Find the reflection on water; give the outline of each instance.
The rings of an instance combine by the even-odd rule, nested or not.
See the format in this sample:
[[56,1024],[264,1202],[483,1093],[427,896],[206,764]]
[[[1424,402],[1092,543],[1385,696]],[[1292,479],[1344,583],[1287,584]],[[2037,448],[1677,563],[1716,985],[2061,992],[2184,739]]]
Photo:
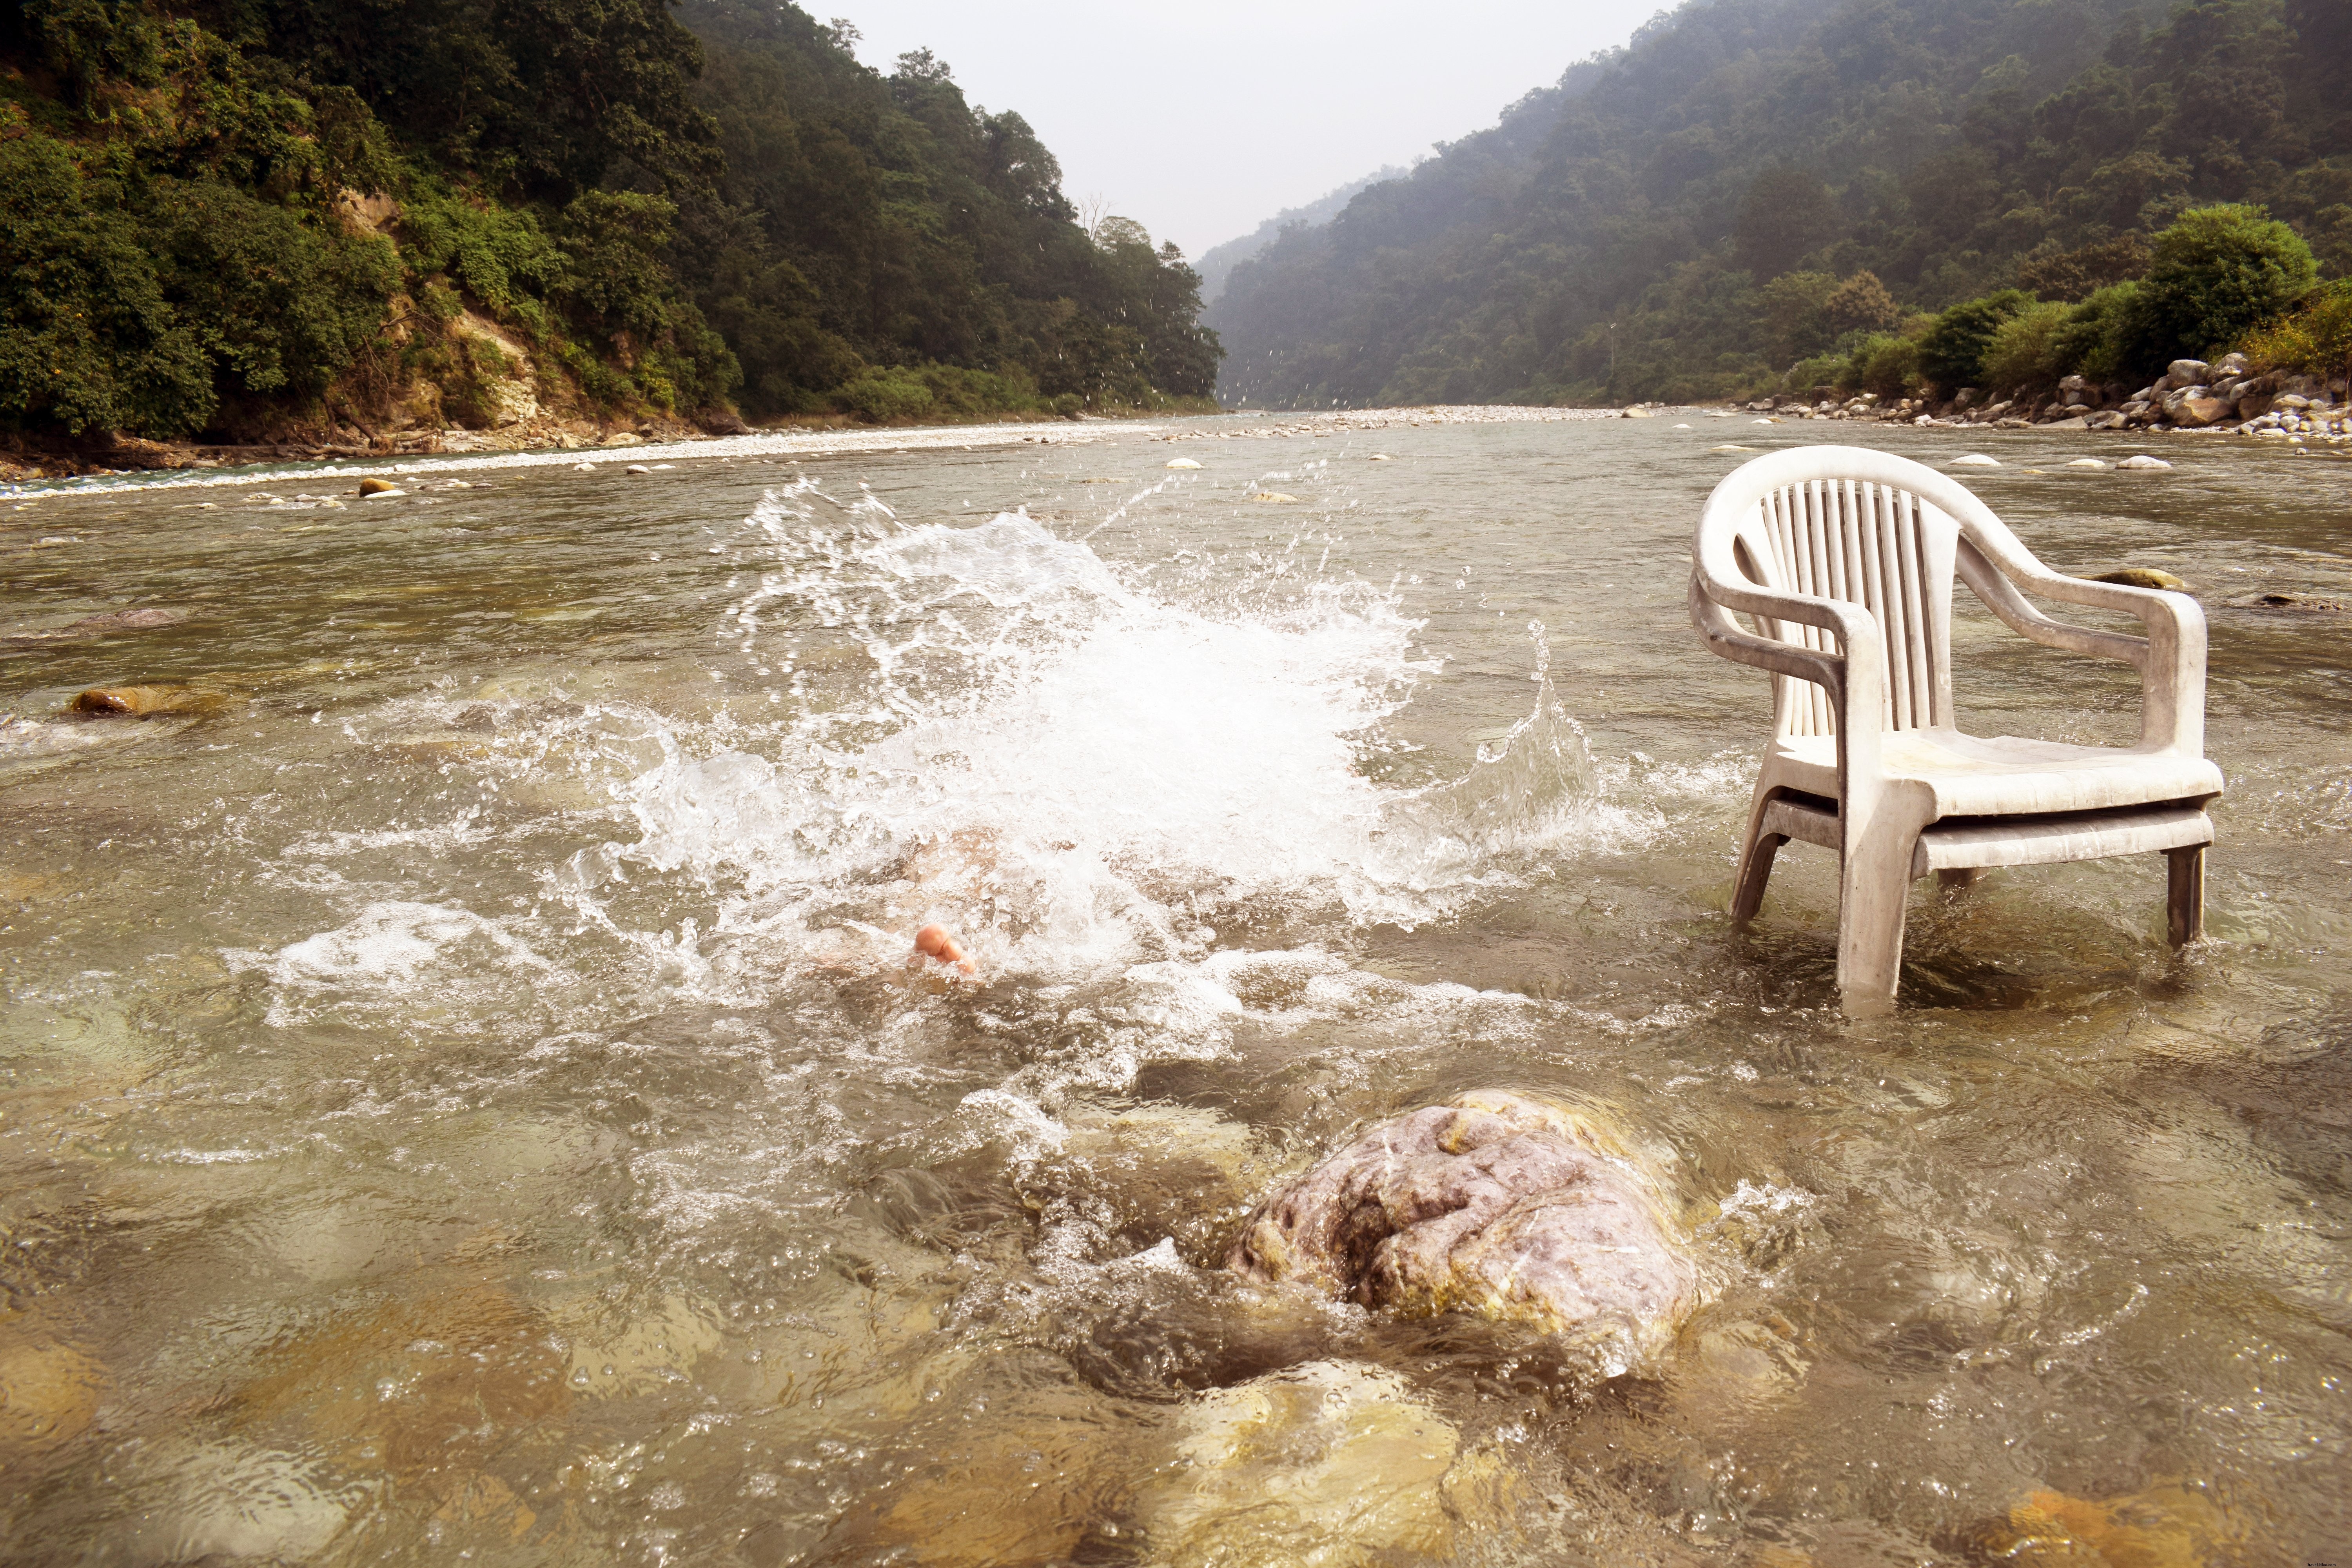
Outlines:
[[[2160,565],[2194,584],[2212,621],[2211,750],[2229,772],[2205,948],[2168,953],[2156,859],[2011,872],[1918,912],[1898,1016],[1853,1026],[1832,1005],[1832,883],[1798,849],[1748,936],[1724,920],[1736,835],[1769,709],[1763,682],[1706,656],[1684,621],[1686,534],[1707,488],[1741,456],[1656,422],[1436,427],[1224,447],[1117,431],[1087,447],[690,463],[660,477],[509,470],[336,510],[278,489],[96,494],[0,514],[5,599],[0,645],[0,1529],[10,1560],[892,1563],[2298,1563],[2341,1542],[2352,1288],[2352,887],[2344,617],[2263,605],[2264,594],[2352,598],[2344,464],[2181,439],[2168,475],[2063,470],[2064,437],[2021,434],[1971,483],[2063,569]],[[1252,1207],[1371,1120],[1489,1087],[1603,1107],[1681,1212],[1708,1295],[1656,1363],[1597,1385],[1562,1348],[1507,1324],[1396,1315],[1245,1285],[1222,1265]],[[2128,672],[2051,656],[1971,616],[1957,638],[1963,710],[1983,730],[2107,741],[2134,727]],[[934,921],[961,934],[979,976],[908,970],[910,933]],[[65,711],[96,686],[173,691],[136,717]],[[1940,458],[1944,432],[1837,432]]]

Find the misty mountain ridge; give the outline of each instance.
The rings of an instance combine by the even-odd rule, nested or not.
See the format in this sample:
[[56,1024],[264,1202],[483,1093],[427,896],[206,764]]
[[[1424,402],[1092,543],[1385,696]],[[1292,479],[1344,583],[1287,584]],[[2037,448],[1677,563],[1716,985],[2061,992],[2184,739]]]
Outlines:
[[2219,201],[2259,204],[2305,237],[2328,278],[2352,276],[2352,8],[2332,0],[1691,0],[1645,25],[1624,47],[1591,58],[1401,177],[1370,183],[1324,224],[1285,227],[1233,268],[1204,315],[1229,352],[1219,390],[1226,401],[1280,406],[1490,401],[1559,403],[1714,396],[1767,384],[1832,340],[1792,328],[1780,297],[1874,273],[1897,314],[1935,310],[2027,279],[2050,298],[2081,298],[2105,258],[2134,252],[2185,209]]

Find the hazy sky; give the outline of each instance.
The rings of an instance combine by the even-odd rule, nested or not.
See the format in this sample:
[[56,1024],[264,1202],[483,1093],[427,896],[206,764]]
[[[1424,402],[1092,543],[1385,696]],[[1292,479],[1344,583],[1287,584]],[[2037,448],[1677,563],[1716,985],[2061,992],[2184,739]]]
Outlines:
[[1532,88],[1551,84],[1574,59],[1623,42],[1656,6],[1584,0],[1192,0],[1180,5],[1045,0],[990,4],[944,0],[801,0],[822,21],[844,16],[863,32],[860,58],[885,71],[900,52],[926,46],[948,64],[970,100],[991,110],[1020,111],[1062,163],[1065,192],[1076,203],[1096,195],[1192,256],[1386,163],[1410,164],[1432,145],[1492,124],[1502,108]]

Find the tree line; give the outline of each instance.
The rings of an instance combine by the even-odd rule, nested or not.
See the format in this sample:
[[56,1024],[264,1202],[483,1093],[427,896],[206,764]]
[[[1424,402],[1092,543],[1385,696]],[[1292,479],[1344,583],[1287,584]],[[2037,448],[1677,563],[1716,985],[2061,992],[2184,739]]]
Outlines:
[[857,62],[853,28],[748,0],[26,0],[0,13],[0,426],[23,434],[253,437],[418,403],[462,425],[496,422],[519,346],[544,405],[587,415],[853,415],[866,419],[1199,405],[1212,393],[1220,348],[1200,321],[1199,280],[1177,252],[1123,218],[1081,226],[1053,157],[1018,114],[971,106],[943,64],[919,50],[884,74]]
[[[1636,34],[1400,179],[1370,187],[1328,225],[1293,228],[1235,273],[1208,314],[1231,351],[1223,385],[1227,396],[1286,406],[1434,401],[1619,402],[1748,395],[1817,382],[1943,387],[1991,373],[1956,346],[1990,340],[2011,318],[2010,363],[2126,378],[2262,330],[2276,353],[2325,360],[2338,292],[2314,285],[2352,275],[2352,9],[2338,0],[1688,0]],[[2229,285],[2190,279],[2200,266],[2229,274],[2252,269]],[[2209,319],[2216,288],[2237,301]]]

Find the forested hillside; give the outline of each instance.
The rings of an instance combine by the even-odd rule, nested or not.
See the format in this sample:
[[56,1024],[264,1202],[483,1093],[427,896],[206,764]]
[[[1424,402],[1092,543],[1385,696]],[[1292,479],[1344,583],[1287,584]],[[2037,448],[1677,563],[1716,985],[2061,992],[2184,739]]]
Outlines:
[[1929,331],[1928,311],[2019,285],[2021,300],[2075,300],[2147,268],[2153,243],[2184,211],[2219,202],[2260,205],[2302,236],[2328,278],[2352,274],[2352,6],[2340,0],[2199,0],[2171,7],[2133,0],[1692,0],[1644,27],[1625,49],[1590,63],[1399,180],[1370,186],[1326,226],[1291,231],[1236,271],[1209,314],[1231,353],[1221,389],[1231,398],[1289,407],[1436,401],[1621,402],[1777,389],[1798,362],[1853,347],[1870,332]]
[[1258,225],[1250,234],[1220,243],[1202,252],[1193,264],[1201,278],[1203,299],[1213,300],[1222,290],[1234,266],[1259,254],[1288,227],[1320,226],[1338,215],[1357,194],[1370,185],[1403,177],[1409,171],[1400,166],[1386,165],[1377,172],[1346,183],[1299,207],[1285,209]]
[[1198,321],[1198,279],[1176,254],[1121,218],[1081,229],[1049,154],[1018,115],[971,107],[943,65],[919,51],[886,76],[857,63],[844,36],[788,5],[700,0],[677,12],[651,0],[26,0],[0,12],[0,430],[37,441],[121,431],[143,437],[412,442],[445,425],[520,431],[661,416],[848,413],[867,418],[1162,405],[1211,392],[1218,349]]

